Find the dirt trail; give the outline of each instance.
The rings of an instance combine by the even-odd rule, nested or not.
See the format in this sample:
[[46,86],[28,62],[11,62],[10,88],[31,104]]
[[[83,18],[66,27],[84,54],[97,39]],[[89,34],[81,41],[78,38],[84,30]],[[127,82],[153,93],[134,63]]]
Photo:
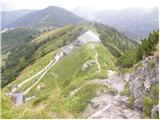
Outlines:
[[106,85],[110,88],[113,88],[117,90],[119,94],[122,90],[123,90],[126,83],[125,81],[119,79],[119,78],[115,73],[113,78],[113,74],[112,76],[113,73],[108,72],[109,74],[108,73],[109,78],[107,79],[95,79],[87,82],[83,85],[80,87],[76,89],[71,92],[70,91],[70,96],[76,95],[74,94],[77,93],[80,89],[89,84],[94,83]]
[[128,107],[127,105],[128,101],[128,97],[126,96],[120,96],[120,92],[123,90],[125,85],[128,78],[129,77],[122,76],[124,77],[120,77],[119,73],[108,71],[109,75],[108,74],[109,78],[107,79],[97,79],[96,81],[99,83],[109,84],[109,86],[117,90],[118,92],[119,93],[115,94],[107,92],[102,93],[98,95],[94,98],[91,100],[86,109],[84,113],[87,116],[89,116],[89,119],[97,119],[102,118],[100,119],[113,118],[123,118],[121,119],[128,118],[142,118],[142,115],[139,113],[129,108]]
[[[70,97],[75,95],[75,93],[76,93],[82,88],[88,84],[92,83],[96,83],[108,85],[107,83],[103,82],[101,82],[106,79],[101,79],[102,81],[99,80],[97,79],[95,80],[89,81],[80,87],[76,89],[71,92],[70,93]],[[95,51],[95,46],[93,45],[91,46],[92,48],[95,52],[96,53],[95,58],[96,63],[98,67],[98,71],[96,72],[101,72],[101,67],[98,61],[98,54],[96,50]]]
[[54,60],[60,59],[58,58],[63,56],[63,53],[61,52],[55,56],[55,59],[51,60],[49,64],[44,68],[37,73],[32,76],[29,78],[18,84],[14,90],[13,88],[13,92],[20,88],[21,87],[26,83],[33,79],[34,78],[35,78],[40,75],[44,73],[45,73],[45,72],[49,67],[50,66],[51,66],[56,63],[53,63],[56,61]]
[[[118,95],[114,95],[107,93],[105,94],[103,94],[98,96],[92,100],[90,105],[90,109],[86,110],[88,114],[89,112],[90,114],[89,119],[98,119],[115,118],[123,119],[126,118],[142,118],[141,114],[133,110],[128,108],[127,106],[126,108],[127,97],[122,96]],[[92,113],[91,111],[92,109]]]
[[120,75],[114,71],[108,70],[108,74],[109,78],[107,79],[97,79],[86,82],[85,84],[71,92],[70,95],[70,97],[73,96],[80,90],[85,86],[89,84],[94,83],[106,85],[110,88],[112,88],[116,89],[118,93],[115,95],[112,93],[106,92],[99,95],[91,100],[86,110],[85,111],[88,115],[86,116],[89,116],[89,119],[98,118],[142,118],[141,114],[127,107],[126,106],[128,99],[128,97],[124,96],[120,96],[120,92],[123,90],[125,85],[128,78],[128,76],[120,77]]
[[85,84],[78,88],[70,92],[70,97],[74,96],[77,92],[87,85],[93,83],[102,84],[108,86],[108,84],[107,83],[99,82],[99,80],[97,79],[93,80],[92,80],[85,83]]
[[54,62],[52,59],[49,64],[44,68],[37,73],[32,76],[29,78],[25,80],[17,85],[15,86],[17,87],[12,88],[12,91],[13,93],[17,91],[17,89],[21,88],[24,84],[30,81],[34,78],[35,78],[45,72],[49,66],[51,66]]
[[98,54],[96,50],[95,51],[95,47],[96,46],[92,45],[92,48],[95,52],[96,53],[95,58],[96,63],[98,67],[98,71],[96,72],[101,72],[101,67],[98,61]]
[[110,88],[113,88],[117,90],[119,94],[122,90],[123,92],[124,87],[126,83],[121,80],[113,79],[97,79],[97,82],[104,84],[108,84]]
[[40,71],[31,77],[18,84],[17,87],[19,88],[23,85],[31,80],[41,74],[52,64],[53,64],[53,60],[51,60],[49,64],[44,68]]
[[55,56],[55,59],[51,61],[52,65],[51,63],[50,65],[46,67],[46,69],[42,75],[40,77],[33,85],[28,88],[23,92],[21,93],[24,95],[28,93],[33,87],[37,85],[40,81],[51,68],[58,62],[61,57],[63,57],[63,53],[59,53],[61,54]]

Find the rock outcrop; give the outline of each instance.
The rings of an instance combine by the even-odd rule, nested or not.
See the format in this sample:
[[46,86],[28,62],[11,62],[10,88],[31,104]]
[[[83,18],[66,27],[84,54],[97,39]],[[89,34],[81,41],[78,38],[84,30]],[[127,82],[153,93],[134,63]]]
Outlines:
[[[152,99],[153,95],[151,91],[151,86],[154,84],[158,84],[159,82],[159,65],[158,58],[154,56],[150,56],[145,58],[141,61],[141,66],[137,68],[135,72],[134,73],[130,75],[129,82],[129,87],[132,97],[133,95],[134,101],[134,106],[133,106],[135,110],[143,111],[144,107],[143,104],[144,100],[144,96],[150,96]],[[154,111],[156,110],[152,110],[150,111]],[[152,108],[154,109],[153,106]]]
[[127,74],[123,75],[125,74],[118,73],[114,71],[110,70],[108,70],[108,79],[98,79],[97,82],[100,83],[106,84],[108,85],[108,89],[104,91],[101,91],[97,92],[96,97],[91,100],[90,101],[87,107],[84,112],[84,116],[88,116],[91,119],[100,119],[117,118],[121,119],[132,118],[138,119],[136,118],[143,118],[143,116],[141,113],[129,108],[128,105],[128,97],[126,96],[121,96],[120,94],[123,90],[125,86],[128,81],[129,77],[128,77],[129,75]]
[[153,107],[151,111],[151,118],[154,118],[156,114],[160,113],[159,112],[159,105],[157,105]]
[[108,93],[104,92],[106,93],[103,93],[99,95],[90,101],[89,106],[88,104],[86,111],[84,111],[88,114],[90,114],[90,119],[103,119],[110,118],[115,119],[119,118],[120,119],[127,119],[132,118],[133,120],[133,118],[137,119],[138,117],[138,119],[143,118],[141,114],[140,113],[128,108],[126,105],[126,104],[128,101],[128,97],[124,96],[121,96],[117,94]]

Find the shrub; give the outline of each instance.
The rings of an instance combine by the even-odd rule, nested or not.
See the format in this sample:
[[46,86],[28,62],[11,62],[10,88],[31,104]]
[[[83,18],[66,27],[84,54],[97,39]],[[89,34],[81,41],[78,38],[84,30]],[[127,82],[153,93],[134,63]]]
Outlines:
[[154,97],[153,100],[153,104],[157,105],[159,100],[159,84],[157,83],[153,84],[151,87],[151,91]]
[[128,100],[129,102],[128,107],[132,109],[134,108],[134,97],[133,96],[129,96]]
[[63,79],[61,88],[64,88],[70,84],[70,80],[64,80]]
[[136,62],[137,64],[138,59],[137,61],[136,50],[132,49],[130,50],[126,51],[122,56],[118,58],[117,62],[118,63],[116,64],[122,68],[127,68],[132,67]]
[[150,33],[148,38],[147,39],[143,39],[142,42],[143,43],[139,46],[138,50],[137,57],[140,61],[142,58],[144,54],[146,57],[151,55],[154,53],[152,53],[156,48],[157,45],[159,41],[159,31],[152,31],[154,32]]
[[37,99],[33,102],[33,105],[37,105],[43,101],[47,99],[47,98],[48,97],[45,96],[41,97]]
[[159,117],[159,113],[157,112],[155,113],[153,118],[156,119],[160,118]]
[[127,84],[124,89],[120,94],[122,95],[120,96],[125,96],[123,95],[129,96],[130,93],[128,84]]
[[150,117],[151,113],[152,101],[153,100],[149,97],[147,95],[144,99],[143,104],[144,109],[143,107],[144,114],[148,117]]

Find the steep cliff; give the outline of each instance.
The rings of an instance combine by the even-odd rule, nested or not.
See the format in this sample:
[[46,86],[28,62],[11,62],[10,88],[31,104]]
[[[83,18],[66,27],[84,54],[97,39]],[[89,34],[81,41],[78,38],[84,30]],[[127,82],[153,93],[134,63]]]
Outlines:
[[140,63],[141,66],[137,67],[137,69],[130,75],[129,82],[129,89],[134,102],[133,103],[133,108],[136,110],[143,112],[145,117],[158,118],[158,114],[159,114],[158,108],[159,88],[159,58],[155,56],[151,56],[144,58]]

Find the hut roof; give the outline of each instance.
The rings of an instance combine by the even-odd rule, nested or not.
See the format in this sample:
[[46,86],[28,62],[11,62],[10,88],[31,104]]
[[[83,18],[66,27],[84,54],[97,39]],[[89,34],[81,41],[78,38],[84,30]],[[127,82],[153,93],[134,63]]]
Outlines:
[[77,38],[77,42],[78,41],[82,43],[95,42],[100,42],[100,38],[99,37],[96,33],[91,30],[89,30]]

